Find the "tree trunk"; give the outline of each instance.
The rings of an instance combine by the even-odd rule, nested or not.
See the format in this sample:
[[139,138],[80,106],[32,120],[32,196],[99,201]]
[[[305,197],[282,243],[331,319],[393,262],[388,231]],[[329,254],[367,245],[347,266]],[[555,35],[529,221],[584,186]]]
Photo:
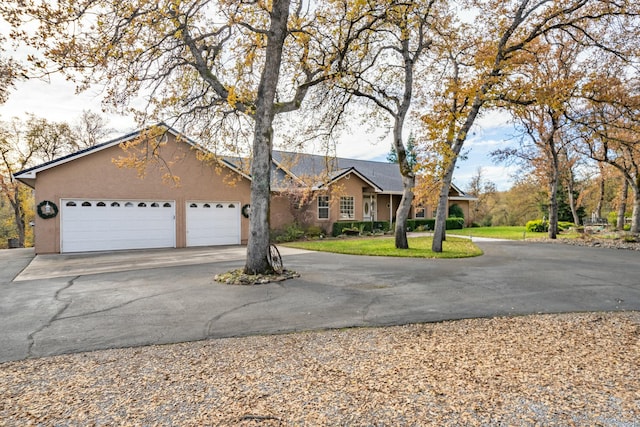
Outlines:
[[603,218],[602,214],[603,204],[604,206],[605,190],[605,180],[603,174],[603,169],[604,168],[600,167],[599,188],[599,195],[597,204],[596,209],[596,214],[597,218]]
[[558,174],[555,170],[552,175],[552,179],[550,180],[549,187],[550,196],[549,197],[549,222],[548,237],[551,239],[557,239],[558,221],[558,203],[557,198],[558,178]]
[[558,206],[557,195],[560,175],[559,164],[559,151],[556,147],[555,135],[560,126],[556,113],[551,109],[547,112],[550,115],[552,127],[551,128],[551,132],[547,139],[546,143],[548,158],[551,164],[551,176],[549,182],[549,220],[548,237],[551,239],[556,239],[558,230]]
[[620,198],[619,202],[617,218],[616,227],[619,230],[623,230],[625,223],[625,214],[627,207],[627,203],[629,184],[625,176],[623,176],[621,192],[620,193]]
[[413,193],[413,189],[415,185],[415,176],[402,176],[403,186],[403,192],[401,201],[396,213],[395,240],[395,247],[399,249],[407,249],[409,248],[407,236],[407,221],[411,208],[414,195]]
[[640,177],[639,175],[631,185],[633,197],[633,202],[632,219],[630,231],[633,234],[638,234],[640,227]]
[[446,239],[446,224],[448,201],[448,188],[444,183],[440,191],[440,192],[436,216],[432,246],[432,252],[443,252],[443,243]]
[[403,188],[403,192],[401,200],[396,213],[395,238],[395,247],[399,249],[409,249],[407,235],[407,222],[414,196],[413,189],[415,185],[415,175],[412,167],[408,160],[407,153],[402,140],[402,132],[404,120],[409,107],[410,97],[400,108],[399,112],[395,115],[394,134],[394,145],[397,155],[398,164],[402,178]]
[[18,247],[23,248],[25,245],[26,234],[25,229],[25,217],[24,212],[22,208],[20,196],[20,188],[18,183],[14,183],[15,187],[13,198],[9,197],[9,200],[13,211],[14,219],[15,224],[18,235]]
[[630,231],[633,234],[638,234],[640,229],[640,224],[639,226],[640,218],[640,194],[634,191],[634,199],[632,215],[632,221]]
[[449,166],[443,179],[442,188],[441,186],[438,202],[432,247],[432,252],[443,252],[443,243],[446,239],[446,222],[448,211],[448,200],[450,185],[455,167],[456,159],[454,158]]
[[568,182],[568,198],[573,219],[573,221],[576,226],[580,225],[580,219],[578,216],[576,202],[574,195],[574,184],[573,171],[570,171],[570,174]]
[[[251,194],[251,209],[249,225],[249,235],[247,249],[247,257],[244,271],[248,274],[263,274],[272,272],[268,260],[268,255],[270,240],[270,175],[271,153],[271,128],[259,130],[257,124],[261,122],[256,119],[256,135],[253,147]],[[260,132],[261,138],[256,137]]]
[[253,156],[251,168],[252,179],[251,186],[251,209],[246,264],[244,270],[246,274],[260,274],[273,272],[268,260],[270,237],[270,187],[272,144],[273,132],[272,125],[275,114],[274,100],[278,83],[284,41],[287,33],[287,28],[290,0],[273,0],[270,28],[267,38],[266,58],[258,90],[255,117],[255,127],[253,145]]
[[402,50],[404,66],[404,90],[403,97],[394,116],[394,145],[401,175],[402,175],[403,191],[402,197],[396,213],[395,242],[395,247],[399,249],[409,249],[407,234],[407,222],[414,196],[413,189],[415,185],[415,173],[413,169],[413,165],[409,162],[407,152],[402,139],[402,135],[405,119],[411,104],[413,89],[413,74],[414,60],[410,53],[410,46],[408,38],[402,41]]

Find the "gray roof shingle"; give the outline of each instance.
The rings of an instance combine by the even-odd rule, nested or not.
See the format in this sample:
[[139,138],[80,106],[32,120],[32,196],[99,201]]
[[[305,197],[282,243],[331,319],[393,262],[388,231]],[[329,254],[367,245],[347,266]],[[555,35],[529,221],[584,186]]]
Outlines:
[[279,165],[297,177],[303,179],[307,177],[312,178],[326,178],[331,179],[350,169],[354,169],[373,183],[384,192],[401,192],[403,188],[400,172],[397,164],[393,163],[379,162],[309,154],[273,151],[273,159]]

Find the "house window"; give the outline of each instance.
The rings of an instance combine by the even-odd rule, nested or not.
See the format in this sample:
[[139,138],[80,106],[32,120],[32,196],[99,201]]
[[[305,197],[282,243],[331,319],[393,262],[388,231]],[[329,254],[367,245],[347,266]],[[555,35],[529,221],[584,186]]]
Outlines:
[[318,219],[329,219],[329,196],[325,195],[323,196],[318,196],[317,200],[318,210]]
[[415,218],[417,219],[421,219],[425,218],[425,208],[423,207],[416,207],[415,210]]
[[354,196],[344,196],[340,198],[340,219],[354,219],[354,211],[355,213],[354,204]]

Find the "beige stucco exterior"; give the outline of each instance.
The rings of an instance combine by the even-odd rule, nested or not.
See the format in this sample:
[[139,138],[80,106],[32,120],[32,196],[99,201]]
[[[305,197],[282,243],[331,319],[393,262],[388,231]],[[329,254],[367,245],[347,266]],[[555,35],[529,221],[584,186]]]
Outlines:
[[[456,196],[449,196],[451,197],[447,204],[449,208],[454,205],[458,205],[462,210],[464,214],[465,226],[471,226],[470,206],[470,202],[468,199],[460,198],[456,198]],[[435,218],[435,208],[428,205],[424,207],[425,211],[425,215],[424,218]],[[411,212],[414,212],[413,208]],[[415,216],[415,212],[413,215]]]
[[[377,221],[394,221],[402,196],[401,194],[392,194],[376,193],[375,188],[357,175],[353,173],[345,176],[331,183],[329,189],[316,191],[312,200],[305,212],[300,215],[303,224],[319,227],[330,235],[334,222],[356,222],[365,220],[363,206],[364,200],[373,195],[375,202],[375,212],[373,218],[367,218]],[[285,196],[273,196],[272,201],[272,207],[271,224],[274,229],[280,229],[293,222],[295,218],[291,213],[291,205]],[[339,202],[341,196],[352,196],[354,200],[354,219],[340,218],[340,209]],[[452,190],[449,202],[449,207],[455,204],[459,205],[464,213],[466,225],[470,225],[470,205],[469,200],[462,197],[456,197],[457,193]],[[329,195],[329,218],[324,219],[319,218],[317,200],[318,195]],[[435,210],[430,206],[426,206],[424,219],[435,218]],[[416,209],[412,207],[408,218],[415,218]]]
[[[160,150],[160,161],[150,161],[144,171],[144,176],[140,178],[138,169],[117,166],[113,160],[126,155],[119,144],[39,172],[35,182],[36,203],[45,200],[53,201],[60,207],[62,199],[119,199],[176,201],[176,247],[186,247],[186,218],[185,207],[187,201],[214,201],[237,202],[242,205],[250,203],[250,181],[226,167],[199,160],[194,149],[184,142],[177,142],[173,136],[169,134],[167,143]],[[44,220],[36,215],[35,230],[35,251],[39,254],[60,252],[60,224],[61,214],[54,218]],[[248,219],[241,217],[241,241],[246,244],[248,237]],[[179,184],[163,182],[163,176],[169,172],[179,179]]]
[[[355,173],[350,173],[333,182],[328,189],[315,191],[317,192],[305,214],[305,222],[310,225],[318,226],[327,233],[331,233],[331,228],[334,222],[341,221],[351,222],[363,220],[363,212],[364,194],[374,193],[375,189],[369,184]],[[353,197],[354,207],[353,214],[353,218],[342,218],[340,214],[340,197]],[[329,218],[325,219],[319,218],[317,200],[318,195],[329,195]]]
[[[176,139],[175,133],[166,132],[163,136],[165,142],[158,148],[157,155],[147,155],[147,144],[140,144],[135,152],[148,161],[137,163],[144,168],[118,166],[114,160],[130,157],[132,150],[125,151],[122,144],[117,141],[24,172],[19,179],[35,188],[36,204],[46,200],[56,203],[61,211],[55,218],[43,219],[36,215],[35,228],[35,252],[40,254],[61,252],[61,220],[64,199],[109,201],[118,200],[175,202],[175,247],[187,247],[186,206],[188,202],[222,202],[237,203],[241,206],[250,204],[250,179],[231,165],[213,160],[203,160],[202,151],[191,142],[184,139]],[[331,234],[333,223],[340,221],[350,222],[367,220],[384,221],[394,220],[401,198],[401,194],[382,192],[357,171],[351,171],[332,181],[326,188],[313,190],[310,204],[300,207],[285,190],[274,192],[271,201],[271,229],[281,230],[293,222],[317,226]],[[340,217],[340,197],[353,197],[353,218]],[[317,195],[329,195],[329,218],[319,218]],[[457,204],[464,210],[465,218],[469,219],[469,200],[452,192],[449,205]],[[244,245],[248,239],[249,220],[243,214],[240,219],[240,240]],[[364,201],[375,202],[373,217],[364,213]],[[433,218],[433,209],[427,205],[424,218]],[[126,142],[136,139],[135,135],[121,140]],[[415,209],[411,208],[410,218],[415,218]]]
[[448,204],[449,208],[453,205],[458,205],[462,210],[464,214],[465,222],[466,227],[471,225],[470,205],[470,201],[462,199],[458,200],[454,197],[449,200]]

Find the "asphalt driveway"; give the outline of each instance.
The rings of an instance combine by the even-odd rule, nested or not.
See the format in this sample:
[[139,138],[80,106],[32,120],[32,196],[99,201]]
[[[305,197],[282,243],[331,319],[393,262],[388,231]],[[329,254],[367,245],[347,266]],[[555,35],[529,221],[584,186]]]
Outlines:
[[213,281],[214,274],[243,266],[244,247],[125,252],[97,254],[41,256],[34,258],[30,249],[0,251],[0,362],[80,351],[178,342],[222,337],[277,333],[314,329],[386,325],[505,315],[586,311],[640,310],[640,252],[542,243],[484,241],[478,243],[485,252],[482,257],[453,260],[434,260],[363,257],[289,250],[283,251],[285,266],[300,273],[301,278],[251,287],[222,285]]

